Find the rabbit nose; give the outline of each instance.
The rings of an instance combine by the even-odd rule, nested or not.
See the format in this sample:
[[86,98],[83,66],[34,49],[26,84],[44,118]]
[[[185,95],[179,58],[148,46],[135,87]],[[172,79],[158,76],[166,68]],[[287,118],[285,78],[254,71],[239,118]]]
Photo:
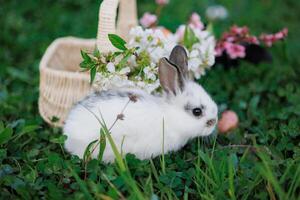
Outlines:
[[209,128],[210,127],[212,126],[216,123],[216,119],[211,119],[207,121],[206,124]]

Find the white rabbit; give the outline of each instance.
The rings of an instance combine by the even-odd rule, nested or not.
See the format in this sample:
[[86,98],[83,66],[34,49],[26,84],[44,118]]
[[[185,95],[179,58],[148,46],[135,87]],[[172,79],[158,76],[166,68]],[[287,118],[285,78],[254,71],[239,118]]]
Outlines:
[[[126,89],[112,90],[94,93],[89,96],[76,105],[71,111],[66,121],[64,128],[64,132],[68,137],[65,144],[65,148],[71,153],[77,155],[82,158],[87,145],[94,140],[99,139],[99,135],[101,126],[94,115],[101,119],[100,111],[107,126],[111,126],[128,101],[130,97],[137,97],[137,102],[130,102],[124,112],[124,119],[117,122],[111,130],[111,135],[118,148],[123,154],[130,153],[135,155],[140,159],[148,159],[160,155],[160,154],[178,150],[186,144],[188,140],[200,136],[205,136],[210,135],[213,131],[217,122],[217,107],[215,103],[201,86],[188,79],[187,56],[185,49],[180,46],[176,46],[172,51],[170,59],[162,58],[159,63],[159,79],[164,92],[163,96],[154,96],[138,89]],[[113,162],[115,158],[113,152],[109,143],[107,143],[103,158],[103,162]],[[93,152],[93,157],[97,157],[98,149]],[[164,140],[164,153],[162,146]]]

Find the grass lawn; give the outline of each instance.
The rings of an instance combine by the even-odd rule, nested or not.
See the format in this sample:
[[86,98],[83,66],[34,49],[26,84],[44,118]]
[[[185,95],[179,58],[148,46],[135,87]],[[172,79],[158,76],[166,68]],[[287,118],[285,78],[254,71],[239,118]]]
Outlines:
[[[181,151],[150,160],[141,161],[136,159],[131,155],[127,155],[127,167],[123,170],[118,164],[106,165],[93,160],[86,165],[78,158],[70,155],[64,151],[62,133],[60,129],[49,127],[39,116],[37,107],[39,75],[38,69],[39,61],[48,45],[56,38],[69,35],[91,38],[96,35],[99,0],[57,0],[53,1],[19,0],[0,0],[0,176],[0,199],[125,199],[273,199],[300,199],[300,39],[300,1],[292,0],[172,0],[169,6],[165,8],[160,23],[172,30],[187,20],[192,11],[196,11],[203,16],[206,7],[214,2],[223,4],[229,11],[230,15],[227,20],[214,25],[217,36],[233,24],[249,26],[254,33],[275,32],[284,27],[289,27],[289,35],[285,43],[279,43],[272,47],[273,63],[255,66],[244,62],[239,67],[226,70],[220,66],[213,67],[200,81],[218,104],[220,111],[231,109],[237,112],[240,118],[239,128],[226,135],[220,135],[215,139],[209,140],[198,138],[190,141]],[[155,6],[152,0],[138,0],[140,17],[145,11],[154,11]]]

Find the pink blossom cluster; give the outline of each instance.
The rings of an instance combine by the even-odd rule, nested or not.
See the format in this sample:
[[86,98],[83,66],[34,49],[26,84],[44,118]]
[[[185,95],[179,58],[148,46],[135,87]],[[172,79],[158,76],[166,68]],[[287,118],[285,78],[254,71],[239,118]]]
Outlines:
[[245,45],[254,44],[259,46],[260,42],[264,43],[267,47],[271,47],[273,43],[277,41],[282,40],[286,37],[288,33],[288,29],[286,28],[285,28],[277,33],[273,34],[261,34],[260,38],[259,39],[255,36],[250,34],[249,28],[245,26],[241,27],[235,25],[230,28],[230,31],[226,32],[224,32],[221,38],[217,43],[216,48],[215,47],[216,56],[221,56],[225,51],[231,59],[244,58],[246,55],[246,50]]
[[[194,12],[190,17],[188,25],[193,29],[194,29],[198,30],[196,29],[203,30],[204,28],[204,24],[202,23],[200,15]],[[180,25],[175,34],[179,39],[180,40],[182,40],[184,36],[185,29],[185,25]]]
[[260,39],[267,47],[271,47],[273,44],[274,43],[280,40],[283,40],[288,34],[288,30],[289,29],[285,28],[280,31],[274,34],[261,34]]
[[145,28],[148,28],[155,25],[157,21],[157,16],[148,12],[146,12],[140,20],[140,24]]
[[196,29],[200,29],[200,30],[204,29],[204,26],[201,20],[201,19],[200,15],[194,12],[190,17],[189,25],[194,28]]
[[225,51],[231,59],[244,58],[246,55],[246,50],[244,45],[242,44],[259,44],[259,41],[256,36],[250,35],[248,27],[245,26],[241,27],[235,25],[231,27],[229,32],[224,32],[221,38],[217,43],[215,51],[217,56],[221,56]]
[[165,5],[169,3],[169,0],[156,0],[156,4],[161,5]]

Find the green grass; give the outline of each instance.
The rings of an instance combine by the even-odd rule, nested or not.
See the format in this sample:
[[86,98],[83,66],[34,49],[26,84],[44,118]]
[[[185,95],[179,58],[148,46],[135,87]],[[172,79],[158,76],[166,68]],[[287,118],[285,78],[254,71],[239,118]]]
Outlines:
[[[171,0],[171,4],[165,9],[162,15],[161,23],[173,31],[178,24],[185,22],[192,11],[196,11],[203,15],[206,6],[216,2],[221,3],[229,9],[230,16],[227,21],[215,24],[216,33],[219,34],[233,23],[240,25],[248,25],[254,33],[277,31],[283,27],[289,27],[289,36],[285,43],[278,44],[271,49],[274,60],[272,64],[263,64],[256,66],[243,62],[239,68],[225,70],[220,66],[215,67],[200,81],[218,103],[220,110],[233,109],[238,113],[241,122],[239,128],[227,135],[220,135],[215,139],[208,140],[199,138],[191,141],[181,151],[150,160],[141,161],[129,154],[121,164],[105,165],[96,160],[85,162],[65,152],[63,148],[64,139],[60,129],[52,128],[43,122],[38,113],[37,107],[39,75],[38,64],[46,48],[55,38],[70,35],[81,37],[95,37],[96,31],[99,1],[90,0],[82,1],[76,0],[46,1],[24,0],[0,1],[0,136],[0,199],[111,199],[276,199],[300,199],[300,58],[299,54],[300,46],[299,34],[300,2],[296,0],[239,0],[222,0],[218,1],[206,0]],[[154,3],[148,0],[139,0],[139,15],[146,11],[154,11]]]

